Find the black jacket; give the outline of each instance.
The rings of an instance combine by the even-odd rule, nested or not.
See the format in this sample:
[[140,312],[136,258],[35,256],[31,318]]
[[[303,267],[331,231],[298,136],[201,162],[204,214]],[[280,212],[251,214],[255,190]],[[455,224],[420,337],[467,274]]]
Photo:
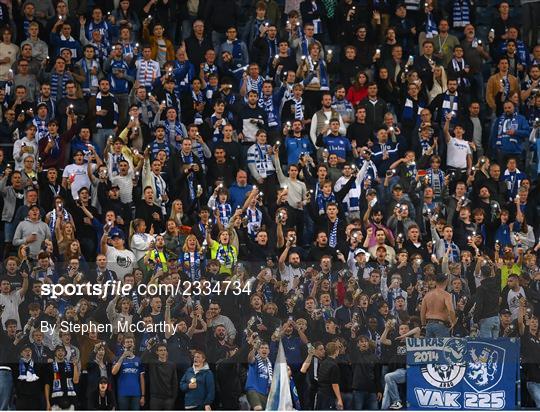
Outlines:
[[489,277],[482,280],[481,284],[476,291],[476,303],[474,315],[474,320],[476,323],[480,320],[496,316],[498,316],[499,310],[500,282],[501,282],[500,273],[494,277]]
[[381,385],[381,367],[375,354],[370,351],[363,352],[354,348],[351,354],[351,359],[354,366],[353,373],[352,389],[357,391],[373,393],[383,392]]

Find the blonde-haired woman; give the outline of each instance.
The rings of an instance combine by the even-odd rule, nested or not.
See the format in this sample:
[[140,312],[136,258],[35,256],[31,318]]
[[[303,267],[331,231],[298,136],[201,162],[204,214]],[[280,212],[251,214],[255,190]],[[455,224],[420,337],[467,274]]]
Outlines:
[[55,235],[58,251],[59,256],[66,255],[71,243],[75,240],[75,225],[71,222],[64,222],[60,219],[57,219],[55,226]]
[[169,218],[170,220],[174,220],[177,226],[189,226],[191,223],[190,219],[188,215],[184,213],[182,200],[177,199],[172,202],[171,206],[171,210]]
[[130,231],[130,248],[135,256],[136,262],[143,258],[146,253],[154,240],[153,233],[146,233],[146,222],[142,219],[135,219],[131,222]]
[[186,237],[183,247],[178,259],[178,267],[190,281],[199,281],[205,266],[205,254],[200,245],[195,235],[191,234]]
[[446,92],[447,88],[447,77],[446,72],[443,66],[435,66],[433,73],[433,87],[429,90],[428,94],[428,98],[429,104],[437,96],[442,93]]

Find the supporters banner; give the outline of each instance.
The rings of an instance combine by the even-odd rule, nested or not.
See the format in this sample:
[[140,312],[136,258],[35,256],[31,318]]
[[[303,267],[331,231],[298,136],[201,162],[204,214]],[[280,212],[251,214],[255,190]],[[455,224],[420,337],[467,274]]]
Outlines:
[[516,385],[519,361],[519,340],[512,338],[486,339],[466,338],[425,338],[415,339],[409,338],[407,342],[407,397],[409,409],[432,409],[439,408],[461,410],[491,409],[495,410],[516,409],[517,403],[517,392]]

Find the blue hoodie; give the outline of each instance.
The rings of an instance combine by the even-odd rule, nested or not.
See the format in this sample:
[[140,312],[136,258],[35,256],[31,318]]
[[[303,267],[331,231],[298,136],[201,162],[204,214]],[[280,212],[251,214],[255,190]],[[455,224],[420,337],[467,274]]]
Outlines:
[[[503,113],[493,124],[490,139],[490,146],[494,149],[499,149],[501,152],[509,154],[521,154],[524,148],[524,143],[529,136],[530,132],[530,127],[525,117],[516,113],[510,117]],[[510,129],[516,130],[513,135],[509,135],[506,131]]]
[[[186,393],[185,398],[185,407],[203,407],[207,405],[211,405],[213,403],[215,395],[215,390],[213,373],[209,368],[208,364],[205,363],[203,367],[196,373],[195,372],[192,365],[184,374],[180,382],[180,390]],[[192,378],[195,378],[197,386],[195,389],[189,389],[188,386]]]
[[229,197],[232,210],[236,210],[238,206],[243,207],[245,201],[247,196],[253,187],[247,184],[243,187],[240,187],[237,183],[233,183],[229,188]]

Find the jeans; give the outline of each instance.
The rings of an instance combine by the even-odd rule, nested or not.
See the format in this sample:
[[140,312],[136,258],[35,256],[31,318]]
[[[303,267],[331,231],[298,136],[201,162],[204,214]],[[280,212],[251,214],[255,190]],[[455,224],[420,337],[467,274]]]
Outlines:
[[534,401],[537,408],[540,408],[540,383],[536,382],[527,382],[527,389],[531,397]]
[[13,382],[12,374],[10,370],[0,370],[0,410],[8,410],[12,409],[11,406]]
[[377,398],[375,393],[370,393],[363,391],[353,391],[354,409],[357,410],[378,410],[378,403]]
[[354,403],[353,402],[353,393],[351,392],[341,392],[341,394],[343,405],[343,409],[346,410],[352,410],[353,408]]
[[382,403],[381,410],[387,410],[389,406],[395,402],[400,401],[400,397],[399,393],[398,384],[405,383],[406,381],[406,369],[402,368],[394,371],[385,375],[385,386]]
[[119,396],[118,399],[118,410],[140,410],[140,405],[139,403],[140,397],[134,396]]
[[16,228],[16,224],[15,226],[14,223],[8,222],[4,222],[4,241],[7,242],[11,243],[13,238],[14,233]]
[[498,316],[493,316],[493,317],[481,319],[479,322],[479,338],[495,338],[499,337],[500,321]]
[[102,154],[103,153],[105,148],[108,137],[112,135],[114,139],[115,133],[113,129],[97,129],[92,138],[94,144],[99,147],[99,148]]
[[450,336],[449,329],[446,325],[443,324],[438,322],[432,322],[428,321],[426,327],[426,338],[437,338],[448,337]]

